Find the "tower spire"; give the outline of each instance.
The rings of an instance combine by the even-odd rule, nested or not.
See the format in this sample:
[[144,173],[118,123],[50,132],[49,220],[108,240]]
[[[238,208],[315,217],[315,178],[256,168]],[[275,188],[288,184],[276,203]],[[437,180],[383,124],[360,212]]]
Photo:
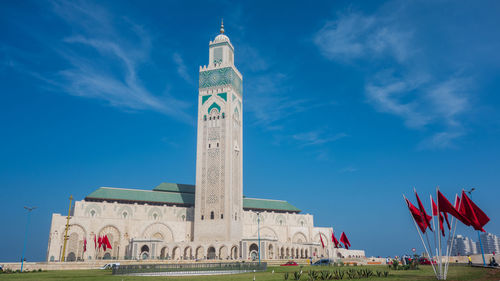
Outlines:
[[224,34],[224,30],[223,17],[221,20],[221,24],[220,33],[223,34]]

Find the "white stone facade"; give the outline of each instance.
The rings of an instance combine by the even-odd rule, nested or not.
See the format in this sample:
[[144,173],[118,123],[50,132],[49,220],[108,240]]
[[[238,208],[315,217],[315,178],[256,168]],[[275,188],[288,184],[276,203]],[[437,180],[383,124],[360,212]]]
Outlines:
[[[243,136],[243,109],[242,76],[234,65],[234,49],[227,36],[221,33],[210,43],[209,64],[200,68],[196,185],[195,194],[181,196],[194,196],[194,205],[186,199],[177,205],[169,203],[165,204],[151,201],[117,198],[76,201],[71,216],[65,255],[65,261],[105,259],[166,259],[170,260],[231,259],[257,259],[259,252],[263,259],[364,257],[364,251],[356,250],[335,249],[331,241],[332,227],[314,227],[313,215],[300,213],[296,210],[265,208],[244,208],[243,189]],[[59,214],[53,214],[47,256],[47,261],[60,261],[63,250],[66,217]],[[96,252],[94,238],[105,235],[109,238],[112,248]]]

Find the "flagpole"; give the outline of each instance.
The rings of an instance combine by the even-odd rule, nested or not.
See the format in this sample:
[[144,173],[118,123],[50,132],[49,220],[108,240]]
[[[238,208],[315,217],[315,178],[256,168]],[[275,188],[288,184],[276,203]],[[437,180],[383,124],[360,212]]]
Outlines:
[[[417,232],[418,233],[425,250],[429,256],[430,256],[429,252],[426,246],[422,236],[418,227],[415,219],[412,214],[410,210],[409,209],[410,215],[411,217],[414,222]],[[433,266],[431,261],[431,265],[437,277],[436,269],[435,271],[434,264]],[[405,203],[407,199],[403,193],[403,195],[404,200],[405,198]]]
[[[422,221],[424,221],[427,223],[425,224],[429,226],[430,229],[430,225],[427,219],[427,217],[423,217],[427,215],[425,211],[425,208],[421,202],[416,191],[415,186],[414,188],[414,192],[418,200],[419,208],[421,207],[424,208],[423,213],[421,209],[420,211],[421,211],[420,213]],[[432,248],[428,237],[428,233],[426,232],[425,234],[427,242],[429,249],[429,254],[428,252],[429,258],[432,254]],[[432,211],[432,208],[431,209]]]
[[[486,266],[485,260],[484,251],[480,236],[480,231],[478,230],[477,232],[478,236],[478,240],[480,245],[482,256],[483,262],[483,266]],[[469,195],[472,197],[472,191],[476,190],[474,189],[476,188],[472,188],[469,192],[468,190]]]
[[[439,236],[438,243],[438,248],[439,254],[438,253],[439,272],[439,278],[437,279],[441,280],[442,274],[442,254],[441,237],[441,233],[438,233],[438,238]],[[438,226],[439,228],[441,225],[441,218],[439,204],[439,197],[438,193],[439,191],[439,187],[436,187],[437,205]]]
[[[448,270],[449,262],[449,258],[451,254],[453,246],[454,238],[455,238],[456,228],[458,223],[458,219],[455,217],[454,216],[455,222],[455,223],[452,237],[450,247],[449,252],[447,256],[447,261],[445,265],[445,278],[446,278]],[[462,200],[459,200],[458,210],[457,211],[461,208],[462,202]],[[456,200],[459,198],[457,194],[455,200],[455,206],[456,204]],[[453,218],[452,220],[452,227],[453,225]]]

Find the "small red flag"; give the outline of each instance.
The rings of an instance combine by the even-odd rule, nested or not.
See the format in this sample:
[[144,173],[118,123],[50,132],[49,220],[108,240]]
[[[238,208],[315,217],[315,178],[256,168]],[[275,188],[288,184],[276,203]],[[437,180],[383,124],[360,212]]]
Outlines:
[[85,253],[87,249],[87,241],[85,237],[84,241],[84,245],[83,250]]
[[332,234],[332,241],[334,244],[335,248],[339,248],[339,242],[336,237],[335,238],[333,231]]
[[104,243],[105,243],[107,248],[112,249],[111,243],[110,242],[107,236],[108,235],[105,235],[105,239]]
[[490,218],[466,195],[465,191],[462,191],[462,196],[461,201],[462,203],[459,210],[461,214],[468,218],[475,230],[479,230],[484,232],[486,231],[482,228],[489,222]]
[[[442,236],[445,236],[444,228],[443,224],[444,218],[442,214],[444,213],[440,212],[439,217],[439,226],[442,233]],[[437,206],[432,197],[431,195],[432,209],[433,209],[432,212],[433,216],[437,216],[438,212],[437,210]],[[446,213],[443,214],[447,215]]]
[[426,224],[423,220],[423,217],[420,211],[405,197],[406,202],[411,214],[418,226],[422,232],[423,233],[425,233],[426,229]]
[[415,194],[419,208],[419,210],[421,214],[422,219],[426,226],[427,228],[428,226],[430,230],[433,231],[431,225],[430,221],[432,217],[428,216],[424,207],[415,189]]
[[466,225],[469,226],[471,225],[470,221],[465,217],[461,214],[458,211],[438,189],[437,194],[437,198],[439,206],[439,211],[442,212],[448,213],[456,218]]
[[98,248],[99,250],[102,246],[103,240],[102,242],[102,238],[103,237],[99,236],[97,242],[98,240]]
[[320,237],[321,243],[323,248],[325,248],[325,245],[323,240],[322,237],[321,233],[320,232]]
[[340,240],[344,245],[345,249],[348,249],[351,245],[347,237],[343,231],[340,238]]

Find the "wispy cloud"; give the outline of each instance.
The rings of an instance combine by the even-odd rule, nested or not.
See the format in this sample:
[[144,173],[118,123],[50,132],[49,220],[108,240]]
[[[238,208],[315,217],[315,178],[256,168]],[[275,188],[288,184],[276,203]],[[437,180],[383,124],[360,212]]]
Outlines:
[[179,75],[181,77],[187,82],[190,84],[194,84],[193,79],[189,74],[187,68],[186,64],[185,64],[184,60],[180,54],[176,52],[172,56],[172,58],[175,63],[177,67],[177,72]]
[[340,139],[348,136],[348,135],[344,133],[340,133],[332,134],[324,130],[317,130],[313,131],[305,132],[293,135],[293,139],[294,139],[300,142],[305,146],[318,145],[329,143]]
[[339,170],[339,173],[352,173],[358,171],[358,169],[351,166],[350,166],[343,168]]
[[423,141],[419,148],[443,148],[452,146],[453,140],[465,134],[461,119],[471,106],[470,91],[473,83],[470,77],[458,75],[459,69],[446,75],[432,75],[427,63],[429,55],[419,45],[419,41],[415,35],[417,30],[401,24],[401,19],[394,16],[382,9],[371,15],[364,15],[353,11],[339,15],[333,20],[327,21],[321,29],[314,35],[314,42],[323,56],[330,60],[345,63],[352,63],[358,60],[371,61],[384,65],[383,70],[376,70],[366,78],[365,92],[367,102],[373,105],[376,110],[401,117],[408,128],[421,130],[432,128],[436,132]]
[[192,123],[192,117],[185,113],[190,104],[175,97],[165,90],[161,93],[154,93],[146,87],[139,70],[143,64],[150,63],[150,54],[153,47],[152,37],[145,28],[124,17],[116,17],[101,6],[85,1],[51,1],[52,13],[59,18],[62,25],[70,27],[71,32],[64,37],[56,40],[43,40],[34,34],[33,38],[40,40],[40,44],[51,50],[54,61],[58,60],[64,62],[62,69],[48,73],[38,73],[30,69],[29,65],[21,64],[17,69],[27,74],[38,78],[52,88],[72,95],[104,101],[111,106],[128,111],[143,110],[149,110],[168,115],[185,122]]
[[309,110],[317,105],[306,99],[292,98],[287,94],[290,90],[288,81],[289,77],[281,73],[267,73],[251,76],[252,84],[246,89],[253,94],[247,97],[245,106],[255,117],[255,123],[262,126],[268,130],[278,130],[282,129],[282,125],[277,125],[278,121],[283,120],[293,115]]

